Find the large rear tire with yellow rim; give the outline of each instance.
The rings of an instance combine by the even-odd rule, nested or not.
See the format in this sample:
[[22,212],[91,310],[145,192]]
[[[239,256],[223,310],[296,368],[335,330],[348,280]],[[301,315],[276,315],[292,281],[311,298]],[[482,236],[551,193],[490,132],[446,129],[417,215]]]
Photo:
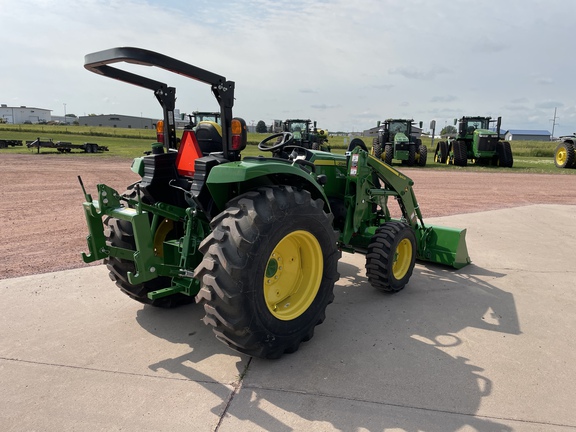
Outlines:
[[370,283],[377,289],[385,292],[394,293],[403,289],[410,279],[415,265],[416,249],[416,242],[413,230],[406,224],[402,222],[388,222],[377,229],[369,244],[366,256],[366,273]]
[[218,339],[237,351],[260,358],[278,358],[284,354],[296,351],[302,343],[312,338],[315,326],[324,322],[326,306],[334,300],[333,287],[339,277],[337,266],[341,254],[337,246],[337,234],[332,227],[333,215],[324,210],[324,202],[320,199],[313,199],[308,191],[295,189],[289,186],[261,187],[229,201],[226,209],[211,221],[212,233],[199,245],[204,258],[195,271],[195,276],[202,284],[196,299],[204,302],[205,315],[204,322],[212,327]]

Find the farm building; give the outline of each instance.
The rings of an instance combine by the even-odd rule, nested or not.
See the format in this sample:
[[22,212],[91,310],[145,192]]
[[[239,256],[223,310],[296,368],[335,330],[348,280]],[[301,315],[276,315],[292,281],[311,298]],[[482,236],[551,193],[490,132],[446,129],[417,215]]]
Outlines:
[[155,129],[155,126],[158,119],[144,118],[146,117],[131,116],[115,114],[110,114],[106,115],[79,116],[78,121],[79,125],[84,126],[96,126],[111,127],[126,128],[149,129]]
[[34,124],[48,122],[52,120],[51,115],[51,110],[46,109],[22,106],[14,107],[9,106],[6,104],[0,104],[0,118],[2,118],[4,123],[13,124],[33,123]]
[[551,133],[546,130],[508,130],[504,136],[506,141],[523,140],[546,141],[550,141],[551,137]]
[[[110,127],[125,128],[148,129],[155,129],[157,121],[161,118],[150,118],[116,114],[108,114],[106,115],[101,115],[79,116],[78,121],[79,125],[84,126],[91,126]],[[184,127],[190,121],[182,119],[179,110],[174,110],[176,127],[179,128]]]

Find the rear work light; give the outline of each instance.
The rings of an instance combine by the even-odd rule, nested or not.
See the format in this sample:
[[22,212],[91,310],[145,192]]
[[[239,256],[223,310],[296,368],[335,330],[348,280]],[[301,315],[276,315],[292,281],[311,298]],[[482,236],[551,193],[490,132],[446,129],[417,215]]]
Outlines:
[[246,125],[245,121],[239,118],[234,118],[231,122],[231,134],[232,132],[231,149],[233,151],[240,151],[244,149],[246,144]]
[[156,124],[157,142],[164,143],[164,122],[163,120],[159,120]]

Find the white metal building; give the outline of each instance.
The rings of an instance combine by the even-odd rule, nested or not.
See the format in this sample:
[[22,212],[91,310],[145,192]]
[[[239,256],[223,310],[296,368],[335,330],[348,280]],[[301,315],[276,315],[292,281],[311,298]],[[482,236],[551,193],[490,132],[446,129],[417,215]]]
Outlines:
[[18,124],[31,123],[35,124],[44,122],[48,122],[52,120],[51,115],[51,110],[46,109],[22,106],[16,107],[12,107],[5,104],[0,104],[0,116],[4,121],[5,123],[12,124]]
[[504,136],[506,141],[523,140],[546,141],[550,141],[551,137],[551,133],[546,130],[513,130],[511,129],[506,132]]

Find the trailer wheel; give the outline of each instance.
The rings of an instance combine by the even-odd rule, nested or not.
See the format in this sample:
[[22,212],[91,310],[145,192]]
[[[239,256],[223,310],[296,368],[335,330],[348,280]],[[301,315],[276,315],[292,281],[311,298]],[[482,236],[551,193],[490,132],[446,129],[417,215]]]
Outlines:
[[554,162],[557,168],[569,168],[575,165],[576,161],[576,157],[574,145],[569,142],[562,142],[558,144],[555,150],[555,155]]
[[[109,276],[124,293],[133,299],[141,303],[163,308],[173,308],[182,305],[194,302],[194,297],[189,296],[182,294],[177,294],[154,300],[150,300],[147,296],[149,292],[168,287],[172,283],[169,277],[159,277],[137,285],[130,284],[127,274],[130,272],[135,273],[136,269],[135,265],[133,261],[112,257],[108,257],[104,261],[109,271]],[[104,219],[105,231],[107,240],[110,245],[129,249],[135,249],[135,240],[131,223],[117,219],[108,217]],[[123,196],[134,198],[136,194],[135,190],[138,183],[129,186]]]
[[326,306],[334,300],[333,287],[338,278],[337,265],[341,254],[337,247],[337,233],[332,229],[333,215],[325,212],[323,200],[313,200],[308,191],[281,186],[261,188],[244,194],[230,201],[226,209],[211,221],[212,233],[199,245],[204,258],[195,271],[195,277],[201,282],[201,289],[196,297],[197,301],[205,301],[205,323],[212,326],[217,338],[235,350],[252,356],[271,359],[296,351],[301,343],[312,338],[315,326],[324,322]]
[[467,166],[467,149],[466,142],[462,141],[455,141],[453,146],[454,158],[454,165],[459,166]]
[[426,145],[421,144],[418,148],[418,153],[417,158],[418,166],[422,167],[426,166],[427,158],[427,149]]
[[496,146],[496,150],[498,155],[498,166],[503,167],[511,168],[513,165],[513,157],[510,144],[508,141],[499,141]]
[[386,164],[391,165],[392,165],[393,155],[393,146],[388,144],[386,145],[385,146],[385,158],[384,160]]
[[381,159],[382,153],[382,146],[378,137],[377,137],[373,139],[373,148],[372,153],[373,151],[373,156],[379,160]]
[[402,222],[388,222],[377,229],[369,244],[366,256],[366,272],[369,282],[380,291],[394,293],[403,289],[410,279],[415,265],[416,249],[416,241],[414,233],[410,226]]

